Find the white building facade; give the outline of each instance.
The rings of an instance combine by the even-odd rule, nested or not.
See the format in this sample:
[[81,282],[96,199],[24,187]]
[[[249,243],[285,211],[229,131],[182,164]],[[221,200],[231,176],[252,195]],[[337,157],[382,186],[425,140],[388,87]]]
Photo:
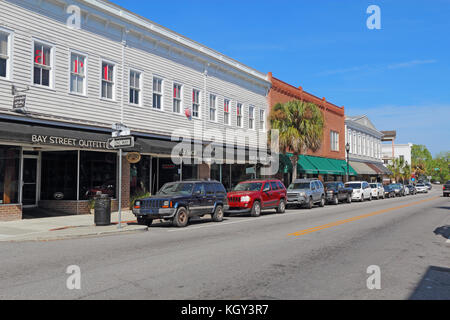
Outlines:
[[[128,207],[130,195],[157,191],[165,182],[184,179],[207,178],[219,179],[229,188],[240,178],[249,178],[257,174],[256,161],[250,160],[248,154],[253,150],[267,149],[267,141],[259,137],[266,136],[268,104],[267,97],[270,85],[265,75],[198,43],[106,1],[98,0],[69,1],[65,0],[3,0],[0,18],[0,219],[14,219],[21,216],[23,207],[42,207],[79,214],[84,213],[90,196],[99,191],[117,198],[118,189],[117,162],[122,160],[125,171],[123,179],[127,181],[122,188],[125,196],[121,206]],[[117,152],[108,149],[106,142],[111,135],[111,126],[116,123],[126,124],[136,138],[136,147],[128,152],[138,152],[141,160],[137,163],[117,158]],[[213,164],[203,161],[205,150],[209,152],[209,158],[221,158],[220,149],[230,146],[247,154],[246,159],[234,169],[228,164]],[[190,138],[200,145],[202,149],[182,150],[183,163],[173,163],[170,153],[181,140]],[[25,96],[25,109],[19,102]]]
[[383,144],[382,147],[382,157],[385,164],[392,164],[392,160],[393,158],[397,159],[401,159],[405,164],[411,165],[412,161],[411,157],[411,153],[413,144],[412,143],[409,143],[405,144],[393,144],[395,145],[387,144]]
[[379,132],[367,116],[346,116],[345,126],[346,134],[346,145],[349,147],[348,160],[352,168],[356,171],[359,176],[354,179],[364,179],[370,182],[375,181],[382,181],[383,176],[389,173],[389,170],[383,165],[382,158],[382,144],[381,142],[383,135],[380,131]]

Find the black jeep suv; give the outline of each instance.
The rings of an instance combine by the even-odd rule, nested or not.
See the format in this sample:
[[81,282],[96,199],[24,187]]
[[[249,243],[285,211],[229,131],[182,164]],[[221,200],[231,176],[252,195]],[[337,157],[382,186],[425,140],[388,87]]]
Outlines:
[[133,212],[137,219],[139,224],[150,226],[154,219],[161,219],[167,221],[172,221],[173,225],[177,227],[185,227],[188,223],[190,218],[195,216],[200,217],[211,214],[213,222],[219,222],[223,221],[224,211],[228,210],[227,193],[225,188],[220,182],[214,181],[185,181],[181,182],[174,182],[165,184],[158,193],[153,197],[136,200],[133,206]]

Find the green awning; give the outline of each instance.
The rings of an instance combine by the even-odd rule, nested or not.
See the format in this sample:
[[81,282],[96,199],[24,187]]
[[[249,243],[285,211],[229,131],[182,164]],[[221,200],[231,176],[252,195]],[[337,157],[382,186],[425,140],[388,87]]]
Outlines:
[[[347,162],[344,160],[333,159],[329,158],[317,157],[305,155],[300,155],[298,163],[298,172],[308,174],[317,174],[340,175],[345,176],[347,171]],[[291,160],[292,154],[280,154],[280,172],[287,173],[292,171],[292,165]],[[349,174],[352,176],[356,176],[357,174],[355,170],[349,165]]]
[[311,157],[303,155],[301,155],[299,156],[298,167],[298,172],[302,173],[311,174],[318,174],[318,169],[316,165],[315,165],[313,161],[311,161]]

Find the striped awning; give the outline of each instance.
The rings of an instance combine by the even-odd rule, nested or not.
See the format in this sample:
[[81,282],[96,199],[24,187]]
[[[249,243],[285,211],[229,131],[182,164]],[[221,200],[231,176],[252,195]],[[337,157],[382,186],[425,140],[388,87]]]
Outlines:
[[367,164],[363,162],[350,161],[350,165],[355,169],[359,176],[360,175],[378,175],[378,173]]

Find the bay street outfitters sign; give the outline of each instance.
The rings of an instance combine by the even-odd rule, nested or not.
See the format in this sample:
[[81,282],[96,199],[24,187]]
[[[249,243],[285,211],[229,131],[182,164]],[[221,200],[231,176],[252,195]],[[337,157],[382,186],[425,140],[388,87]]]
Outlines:
[[57,146],[66,147],[70,147],[86,149],[109,149],[107,146],[107,141],[102,141],[85,139],[73,138],[61,137],[57,136],[39,135],[32,135],[31,140],[32,144],[45,145]]

